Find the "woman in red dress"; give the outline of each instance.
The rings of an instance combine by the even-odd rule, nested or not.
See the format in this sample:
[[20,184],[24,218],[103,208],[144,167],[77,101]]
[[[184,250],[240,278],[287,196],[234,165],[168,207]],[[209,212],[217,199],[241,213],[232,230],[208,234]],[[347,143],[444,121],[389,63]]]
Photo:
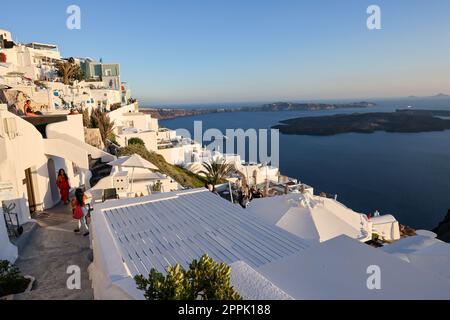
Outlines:
[[57,183],[58,189],[59,187],[61,199],[65,205],[69,203],[69,196],[70,186],[68,177],[64,169],[60,169],[58,173]]

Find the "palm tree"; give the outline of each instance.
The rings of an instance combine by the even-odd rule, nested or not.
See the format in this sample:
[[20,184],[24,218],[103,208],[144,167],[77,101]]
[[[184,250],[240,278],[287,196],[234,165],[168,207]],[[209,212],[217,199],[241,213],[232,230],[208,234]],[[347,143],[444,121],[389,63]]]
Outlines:
[[235,172],[235,168],[233,164],[227,163],[223,158],[211,163],[203,163],[204,170],[203,170],[198,173],[205,175],[209,183],[210,183],[214,186],[218,184],[222,181],[228,177],[234,172]]
[[113,140],[115,139],[114,128],[114,122],[112,122],[106,112],[103,112],[97,109],[96,109],[92,112],[91,119],[91,124],[93,128],[97,128],[99,129],[102,140],[105,146],[107,145],[107,140]]
[[82,80],[83,76],[83,73],[79,65],[75,63],[75,59],[71,58],[70,59],[61,61],[57,63],[57,68],[58,76],[62,77],[62,81],[65,85],[69,85],[71,80]]

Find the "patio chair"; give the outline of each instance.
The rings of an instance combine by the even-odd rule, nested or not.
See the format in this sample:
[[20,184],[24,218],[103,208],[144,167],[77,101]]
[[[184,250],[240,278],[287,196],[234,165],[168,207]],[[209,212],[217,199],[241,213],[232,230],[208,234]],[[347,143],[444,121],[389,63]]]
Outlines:
[[[2,203],[3,214],[8,233],[9,236],[14,237],[19,237],[23,232],[23,228],[24,227],[20,226],[18,215],[17,213],[11,212],[15,209],[16,205],[14,202],[7,206],[5,203]],[[14,222],[15,219],[15,224]]]
[[105,202],[106,200],[119,199],[119,194],[118,196],[116,188],[111,188],[107,189],[104,189],[103,192],[102,198],[102,202]]

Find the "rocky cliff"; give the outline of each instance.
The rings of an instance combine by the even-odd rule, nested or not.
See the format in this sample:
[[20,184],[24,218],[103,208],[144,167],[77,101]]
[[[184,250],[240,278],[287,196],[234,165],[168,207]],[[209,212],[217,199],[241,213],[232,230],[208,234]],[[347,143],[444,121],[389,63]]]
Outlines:
[[450,243],[450,209],[449,209],[446,216],[442,222],[433,230],[437,235],[438,239],[439,239],[448,243]]

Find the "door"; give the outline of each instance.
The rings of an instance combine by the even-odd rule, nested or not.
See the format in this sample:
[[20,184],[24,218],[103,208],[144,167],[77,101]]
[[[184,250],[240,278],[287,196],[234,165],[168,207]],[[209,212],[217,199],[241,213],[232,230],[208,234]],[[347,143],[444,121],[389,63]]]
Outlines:
[[36,211],[37,204],[36,203],[35,192],[33,182],[33,177],[31,168],[29,168],[25,170],[25,178],[24,183],[26,184],[27,190],[28,201],[30,212],[31,213],[35,213]]
[[53,203],[56,204],[59,202],[60,198],[59,192],[56,181],[57,181],[57,175],[56,171],[55,162],[53,159],[49,159],[47,163],[48,174],[49,176],[50,190]]

